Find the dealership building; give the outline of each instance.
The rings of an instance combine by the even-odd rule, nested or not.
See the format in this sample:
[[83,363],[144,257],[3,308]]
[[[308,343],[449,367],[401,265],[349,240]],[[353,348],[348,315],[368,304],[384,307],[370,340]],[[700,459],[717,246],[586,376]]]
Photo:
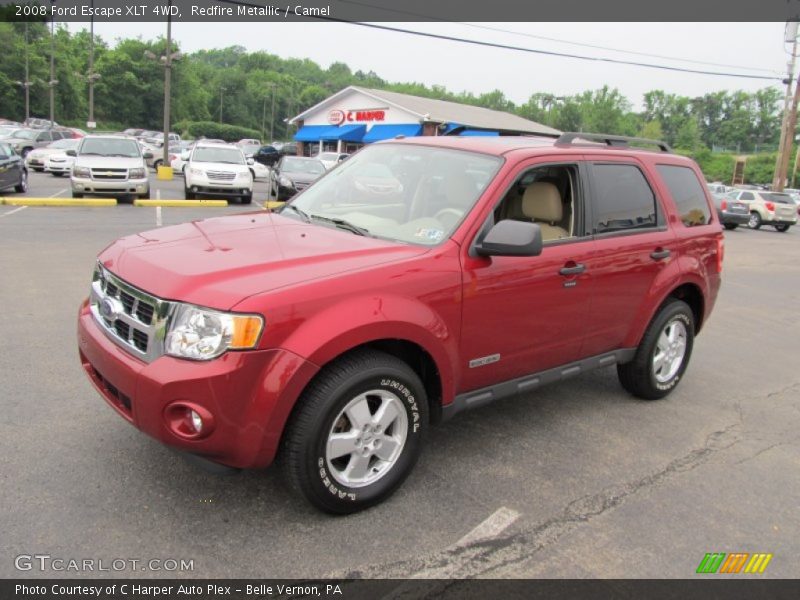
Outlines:
[[387,91],[350,86],[333,95],[290,120],[298,128],[294,138],[298,143],[298,154],[309,155],[321,151],[353,152],[365,144],[401,136],[409,137],[447,135],[477,136],[520,135],[540,135],[558,137],[560,131],[509,113],[475,106]]

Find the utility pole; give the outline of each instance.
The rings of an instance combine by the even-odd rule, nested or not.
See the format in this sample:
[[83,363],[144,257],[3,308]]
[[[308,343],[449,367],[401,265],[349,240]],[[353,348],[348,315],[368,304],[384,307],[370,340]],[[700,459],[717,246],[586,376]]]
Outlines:
[[163,131],[162,160],[162,166],[170,166],[169,155],[170,112],[171,102],[171,69],[173,56],[171,45],[171,14],[172,0],[169,0],[168,4],[167,23],[167,31],[166,48],[164,58],[165,73],[164,90]]
[[90,19],[90,37],[88,75],[89,109],[87,124],[87,128],[95,128],[94,107],[94,83],[100,77],[94,71],[94,22],[93,18],[94,8],[94,0],[91,1],[92,15]]
[[792,96],[791,91],[794,75],[797,53],[798,22],[787,22],[784,41],[792,43],[791,59],[788,64],[787,77],[784,81],[787,85],[784,101],[784,107],[780,141],[772,185],[772,189],[776,191],[782,191],[785,185],[789,157],[791,153],[794,131],[794,127],[790,128],[790,122],[797,109],[797,93],[793,103],[794,109],[789,108]]
[[219,117],[219,121],[220,125],[222,123],[223,109],[223,93],[226,89],[227,88],[221,86],[220,89],[220,98]]
[[273,83],[272,86],[272,107],[271,111],[270,134],[270,144],[274,139],[274,132],[275,110],[275,97],[277,84]]
[[26,20],[24,24],[25,54],[25,72],[24,81],[16,81],[17,84],[24,88],[25,98],[25,120],[27,121],[30,117],[30,83],[31,85],[29,74],[29,55],[28,30],[29,26]]
[[55,0],[51,0],[51,42],[50,65],[49,97],[50,109],[50,128],[53,128],[55,105],[54,90],[55,86],[58,82],[55,79],[55,65],[54,61],[55,51],[55,47],[54,26],[55,20],[53,16],[54,10]]

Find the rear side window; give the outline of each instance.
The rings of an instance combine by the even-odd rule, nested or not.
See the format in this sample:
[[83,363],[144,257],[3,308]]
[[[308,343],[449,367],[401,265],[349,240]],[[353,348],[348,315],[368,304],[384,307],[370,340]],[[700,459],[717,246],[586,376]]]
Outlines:
[[593,164],[594,201],[592,207],[594,224],[593,229],[595,234],[656,227],[657,223],[657,215],[656,200],[653,192],[640,169],[634,165],[614,164]]
[[708,224],[710,222],[711,214],[703,189],[694,171],[687,167],[668,165],[657,165],[657,169],[669,189],[674,200],[682,221],[685,226],[689,227]]

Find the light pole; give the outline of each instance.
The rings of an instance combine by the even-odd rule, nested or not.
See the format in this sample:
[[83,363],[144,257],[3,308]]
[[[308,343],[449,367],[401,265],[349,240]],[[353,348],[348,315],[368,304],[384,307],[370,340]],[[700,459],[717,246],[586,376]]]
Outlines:
[[[272,109],[270,127],[270,134],[269,143],[273,140],[274,125],[275,109],[275,103],[276,83],[271,83],[266,85],[272,89]],[[262,136],[266,137],[265,119],[267,95],[265,95],[262,108],[262,127],[261,125]]]
[[[94,38],[93,15],[90,19],[90,37],[88,75],[89,105],[89,111],[87,123],[87,128],[93,128],[96,126],[94,116],[94,82],[101,77],[94,72]],[[91,1],[92,15],[94,11],[94,0]]]
[[25,77],[23,82],[16,82],[24,88],[25,92],[25,120],[27,121],[30,117],[30,86],[31,84],[29,74],[29,53],[28,30],[29,26],[27,20],[25,23]]
[[219,121],[220,125],[222,123],[223,109],[223,92],[226,91],[226,87],[220,86],[220,95],[219,116]]
[[[51,42],[50,65],[50,78],[49,85],[50,91],[49,95],[50,111],[50,128],[53,128],[54,118],[55,104],[54,89],[58,82],[55,78],[55,65],[54,61],[55,51],[55,46],[54,27],[55,19],[51,16]],[[54,10],[55,0],[51,0],[51,15],[53,14]]]

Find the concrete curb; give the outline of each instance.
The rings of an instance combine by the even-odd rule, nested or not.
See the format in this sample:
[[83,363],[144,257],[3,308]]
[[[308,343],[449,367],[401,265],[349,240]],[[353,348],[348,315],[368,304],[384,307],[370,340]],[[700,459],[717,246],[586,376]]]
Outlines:
[[117,206],[117,200],[112,198],[39,198],[21,197],[19,198],[0,198],[0,205],[19,206],[91,206],[97,207],[100,206]]
[[149,207],[155,207],[159,206],[164,207],[228,207],[228,200],[192,200],[170,199],[157,199],[153,200],[137,199],[133,201],[134,206]]

